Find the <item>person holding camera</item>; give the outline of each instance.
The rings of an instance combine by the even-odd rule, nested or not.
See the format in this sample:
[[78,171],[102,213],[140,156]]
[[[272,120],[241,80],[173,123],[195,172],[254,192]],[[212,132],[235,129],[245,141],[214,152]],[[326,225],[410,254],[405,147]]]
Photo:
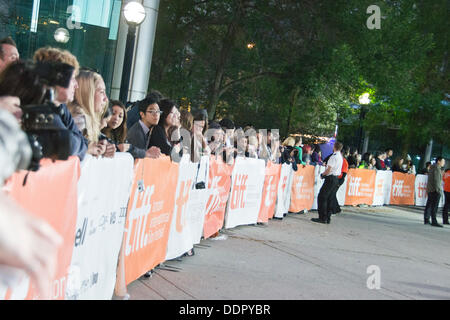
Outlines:
[[320,190],[318,197],[318,208],[319,218],[312,218],[311,220],[318,223],[329,224],[332,210],[328,210],[333,206],[333,200],[337,191],[337,187],[339,183],[338,177],[342,174],[341,173],[343,162],[343,158],[341,152],[343,146],[341,142],[336,141],[333,149],[334,153],[328,160],[326,170],[321,174],[321,178],[326,180]]
[[38,49],[34,54],[33,60],[36,62],[48,62],[68,64],[74,68],[68,87],[65,87],[57,85],[55,87],[55,97],[53,102],[58,108],[62,109],[60,113],[62,114],[61,121],[62,119],[61,127],[70,131],[70,155],[77,155],[82,161],[86,153],[88,145],[86,140],[78,128],[73,119],[71,114],[68,109],[67,104],[73,101],[76,88],[78,88],[76,77],[79,71],[79,64],[77,58],[68,51],[50,47]]

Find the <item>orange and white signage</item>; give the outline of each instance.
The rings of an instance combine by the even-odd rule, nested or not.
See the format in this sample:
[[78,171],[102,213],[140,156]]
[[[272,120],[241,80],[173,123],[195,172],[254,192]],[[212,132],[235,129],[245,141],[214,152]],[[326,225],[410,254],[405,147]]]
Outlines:
[[231,178],[233,167],[225,163],[221,160],[210,157],[209,182],[210,195],[207,203],[203,231],[203,235],[206,240],[208,238],[217,232],[223,227],[226,207],[231,187]]
[[[8,181],[6,188],[10,196],[14,199],[24,208],[33,215],[49,223],[63,238],[63,243],[58,252],[58,261],[57,270],[52,285],[52,293],[50,299],[57,300],[64,300],[67,282],[74,244],[74,240],[77,241],[76,232],[77,208],[77,184],[80,173],[80,163],[78,157],[71,157],[66,161],[58,161],[54,163],[48,159],[41,160],[41,168],[36,172],[21,171],[13,175]],[[11,299],[18,300],[28,299],[32,300],[41,299],[34,284],[25,275],[17,286],[9,289],[0,288],[0,300],[7,300]],[[25,186],[23,186],[24,178],[28,174]]]
[[425,206],[427,201],[427,185],[428,177],[429,176],[420,174],[416,176],[415,183],[415,205],[418,206]]
[[237,157],[235,163],[232,176],[232,187],[225,219],[225,228],[232,228],[239,225],[252,224],[256,224],[258,218],[262,194],[262,189],[264,184],[265,170],[265,164],[264,160]]
[[172,217],[175,201],[175,191],[177,186],[178,174],[178,164],[171,162],[170,158],[166,157],[158,159],[140,159],[136,161],[135,170],[135,175],[130,197],[124,235],[124,243],[123,247],[125,259],[125,280],[127,284],[137,279],[146,272],[165,260],[167,245]]
[[386,199],[390,197],[390,188],[392,180],[392,171],[386,171],[380,170],[376,172],[375,188],[374,195],[372,205],[375,206],[381,206],[385,204],[386,200]]
[[396,205],[414,205],[415,178],[415,176],[411,174],[407,174],[398,172],[392,172],[392,179],[391,196],[390,203]]
[[293,174],[294,172],[291,164],[286,164],[286,163],[281,166],[280,178],[278,186],[277,201],[275,213],[274,218],[283,218],[285,214],[287,214],[290,206],[291,190],[293,178]]
[[258,218],[258,222],[266,222],[274,216],[277,197],[279,180],[281,171],[281,164],[273,164],[270,160],[266,167],[264,185],[263,189],[261,205]]
[[[204,166],[199,166],[199,164],[188,161],[184,161],[180,162],[175,204],[174,208],[167,248],[166,260],[170,260],[175,258],[190,250],[194,244],[199,243],[202,235],[206,205],[209,194],[209,189],[196,189],[196,185],[199,181],[199,170],[207,172],[208,162],[208,157],[201,157],[205,160]],[[200,181],[205,183],[207,187],[207,181]],[[201,180],[206,179],[203,176]]]
[[360,169],[350,169],[347,175],[347,187],[346,194],[345,205],[372,204],[375,191],[376,170]]
[[309,165],[305,167],[299,165],[297,171],[293,173],[293,179],[291,191],[291,198],[289,212],[298,212],[304,210],[311,210],[314,200],[314,192],[315,170],[314,166]]
[[111,299],[116,281],[117,260],[121,248],[127,208],[133,176],[134,162],[133,157],[128,153],[116,153],[113,159],[109,158],[95,158],[87,154],[81,164],[81,174],[78,184],[78,211],[75,241],[69,274],[65,300],[104,300]]

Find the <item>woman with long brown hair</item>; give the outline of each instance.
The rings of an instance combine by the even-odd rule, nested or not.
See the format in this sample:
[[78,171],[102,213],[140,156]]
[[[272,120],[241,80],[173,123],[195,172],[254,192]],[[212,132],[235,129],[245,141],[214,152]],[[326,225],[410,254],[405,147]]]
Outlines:
[[110,119],[107,124],[107,127],[102,130],[102,133],[106,135],[117,147],[117,151],[124,152],[128,152],[135,158],[145,158],[145,150],[138,149],[127,141],[127,114],[126,109],[123,103],[117,100],[111,101],[112,111],[112,115]]

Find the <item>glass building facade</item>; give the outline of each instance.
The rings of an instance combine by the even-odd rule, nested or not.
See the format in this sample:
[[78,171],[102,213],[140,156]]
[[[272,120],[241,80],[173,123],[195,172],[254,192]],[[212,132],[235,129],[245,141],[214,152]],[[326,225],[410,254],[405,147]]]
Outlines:
[[110,94],[111,86],[114,70],[114,64],[122,1],[118,0],[0,0],[0,38],[10,36],[15,40],[22,59],[28,59],[32,58],[34,51],[45,46],[50,46],[68,50],[77,56],[81,66],[93,69],[100,73],[104,78],[108,95]]

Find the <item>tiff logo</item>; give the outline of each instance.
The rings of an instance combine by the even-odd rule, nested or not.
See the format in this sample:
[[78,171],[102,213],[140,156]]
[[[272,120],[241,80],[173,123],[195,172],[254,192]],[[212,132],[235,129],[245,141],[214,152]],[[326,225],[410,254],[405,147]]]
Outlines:
[[421,198],[425,198],[427,195],[426,188],[427,190],[427,182],[419,182],[418,187],[418,197]]
[[219,182],[222,178],[219,176],[214,176],[212,179],[210,190],[211,188],[212,192],[207,203],[207,207],[206,211],[208,215],[210,215],[215,212],[220,205],[221,201],[220,194],[218,190],[219,186]]
[[266,207],[270,207],[271,206],[273,202],[271,194],[272,182],[274,178],[274,176],[270,176],[266,191],[265,205]]
[[403,187],[404,180],[395,180],[394,184],[393,185],[393,196],[396,197],[402,197],[403,195],[402,191]]
[[361,182],[362,178],[360,177],[350,177],[349,184],[348,196],[359,196],[360,194],[359,189]]
[[182,232],[184,227],[186,223],[186,217],[184,213],[185,213],[186,209],[186,204],[188,201],[192,182],[193,181],[190,180],[186,181],[182,181],[180,187],[178,198],[176,200],[176,204],[177,208],[176,213],[176,231],[180,233]]
[[237,209],[244,208],[245,204],[244,199],[244,195],[246,188],[246,184],[248,177],[248,175],[240,174],[238,174],[235,179],[233,187],[233,191],[231,203],[231,209]]
[[296,189],[296,195],[299,196],[300,196],[302,185],[303,187],[303,182],[304,176],[300,176],[299,175],[298,180],[295,187]]

